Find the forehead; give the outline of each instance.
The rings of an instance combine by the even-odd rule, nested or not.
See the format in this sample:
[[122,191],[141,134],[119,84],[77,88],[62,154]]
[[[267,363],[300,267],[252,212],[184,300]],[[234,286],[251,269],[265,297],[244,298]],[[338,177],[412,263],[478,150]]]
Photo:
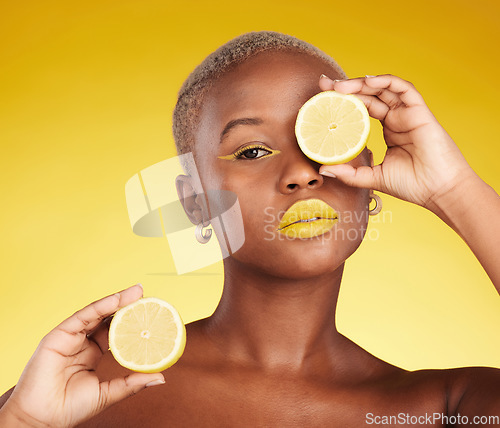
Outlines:
[[200,119],[197,135],[205,141],[216,138],[220,133],[227,122],[242,117],[258,117],[270,121],[278,121],[282,122],[294,120],[299,109],[307,99],[320,91],[318,84],[322,72],[332,78],[339,78],[332,66],[320,59],[304,53],[296,52],[279,52],[269,51],[255,55],[232,69],[219,78],[206,94],[200,113]]

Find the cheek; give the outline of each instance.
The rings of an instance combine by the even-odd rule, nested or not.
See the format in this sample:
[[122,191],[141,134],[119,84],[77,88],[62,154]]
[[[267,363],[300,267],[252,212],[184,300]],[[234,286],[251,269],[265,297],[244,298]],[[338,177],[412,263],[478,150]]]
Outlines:
[[267,199],[271,193],[268,189],[263,188],[262,182],[251,180],[244,174],[236,174],[226,175],[214,170],[214,174],[205,174],[203,185],[209,197],[208,203],[211,217],[218,216],[211,224],[219,240],[224,239],[232,243],[241,243],[241,245],[230,245],[238,250],[243,244],[245,249],[254,249],[259,246],[267,235],[266,223],[266,207],[272,207],[272,201]]
[[350,188],[346,193],[343,200],[347,202],[341,207],[339,215],[340,219],[337,225],[337,234],[336,239],[338,240],[351,242],[354,246],[354,250],[360,244],[366,231],[369,217],[368,211],[369,195],[369,190],[365,189],[354,189]]

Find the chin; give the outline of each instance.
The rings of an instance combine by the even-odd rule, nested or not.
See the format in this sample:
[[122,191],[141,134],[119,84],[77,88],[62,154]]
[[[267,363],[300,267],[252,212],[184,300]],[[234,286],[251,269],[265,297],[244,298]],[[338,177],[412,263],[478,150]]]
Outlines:
[[344,264],[345,260],[322,260],[318,259],[310,260],[310,258],[303,258],[296,261],[286,269],[280,269],[280,272],[275,275],[285,279],[291,279],[302,280],[311,279],[327,275],[334,274]]
[[244,270],[248,269],[254,273],[260,272],[263,276],[271,276],[288,280],[300,280],[332,274],[342,267],[347,258],[351,256],[359,246],[362,241],[362,228],[353,240],[347,238],[347,234],[340,232],[335,233],[331,232],[308,238],[294,238],[290,236],[285,236],[274,231],[265,235],[251,234],[240,249],[231,256],[232,260]]
[[346,252],[340,248],[322,247],[316,247],[305,249],[299,249],[299,251],[290,251],[286,256],[286,262],[279,269],[282,277],[290,278],[303,279],[311,278],[331,274],[339,269],[352,252]]
[[235,253],[234,258],[254,271],[259,271],[266,275],[289,280],[302,280],[332,274],[342,267],[345,261],[354,251],[357,245],[353,247],[353,243],[339,242],[333,242],[329,245],[322,244],[318,241],[302,240],[287,241],[286,244],[269,247],[262,246],[258,249],[242,248],[243,251]]

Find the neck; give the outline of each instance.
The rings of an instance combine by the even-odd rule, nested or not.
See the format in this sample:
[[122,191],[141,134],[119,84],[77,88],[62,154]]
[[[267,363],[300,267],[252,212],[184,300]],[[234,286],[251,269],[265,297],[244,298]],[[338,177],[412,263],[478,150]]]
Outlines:
[[285,368],[295,370],[323,366],[317,359],[330,359],[333,352],[337,352],[353,343],[337,332],[335,325],[335,314],[337,301],[343,270],[343,264],[334,272],[318,277],[303,279],[288,279],[278,278],[259,272],[231,258],[224,260],[225,277],[224,290],[219,305],[210,319],[206,332],[224,351],[225,355],[245,364],[255,364],[261,367],[274,368]]

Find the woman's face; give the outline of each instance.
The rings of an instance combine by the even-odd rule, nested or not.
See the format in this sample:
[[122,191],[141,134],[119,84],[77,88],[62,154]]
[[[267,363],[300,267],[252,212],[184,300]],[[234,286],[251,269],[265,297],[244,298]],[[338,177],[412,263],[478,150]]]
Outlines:
[[[320,91],[318,84],[320,75],[324,73],[332,78],[339,78],[332,67],[316,58],[300,53],[266,52],[252,57],[221,77],[206,95],[201,112],[199,125],[195,135],[195,161],[205,191],[229,190],[237,196],[241,209],[245,239],[244,245],[230,257],[239,262],[273,275],[286,278],[305,278],[333,272],[353,253],[362,240],[367,224],[368,190],[351,188],[332,178],[324,177],[318,173],[320,165],[307,158],[298,147],[294,130],[297,113],[304,102]],[[283,215],[296,201],[318,199],[332,206],[340,218],[327,233],[303,239],[283,234],[277,231]],[[355,166],[370,164],[367,150],[349,163]],[[227,233],[241,233],[235,224],[224,224]]]

